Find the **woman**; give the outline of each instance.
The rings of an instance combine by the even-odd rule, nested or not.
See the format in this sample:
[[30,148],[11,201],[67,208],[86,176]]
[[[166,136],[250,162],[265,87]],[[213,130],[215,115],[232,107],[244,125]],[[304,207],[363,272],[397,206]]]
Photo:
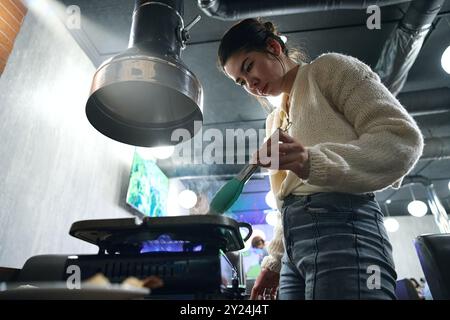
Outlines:
[[423,138],[417,125],[398,101],[380,81],[379,77],[365,64],[353,57],[335,53],[324,54],[310,63],[294,59],[271,22],[263,22],[258,19],[245,19],[229,29],[221,40],[218,55],[220,67],[226,75],[252,95],[261,98],[283,94],[283,104],[271,112],[266,121],[267,137],[279,129],[279,154],[271,154],[268,142],[259,150],[269,153],[274,160],[277,155],[278,166],[274,167],[272,161],[265,166],[273,170],[270,179],[272,191],[276,196],[281,218],[268,249],[269,255],[264,259],[261,272],[252,291],[251,299],[277,295],[279,299],[395,299],[395,273],[391,247],[383,222],[383,216],[373,192],[390,187],[399,188],[403,178],[415,165],[423,151]]

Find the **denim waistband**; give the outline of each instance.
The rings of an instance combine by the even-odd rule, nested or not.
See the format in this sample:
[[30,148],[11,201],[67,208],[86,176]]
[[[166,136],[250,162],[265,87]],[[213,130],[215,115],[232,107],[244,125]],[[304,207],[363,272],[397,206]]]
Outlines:
[[331,192],[318,192],[320,193],[315,193],[307,195],[298,195],[290,194],[283,199],[283,207],[289,205],[294,202],[300,201],[304,203],[309,203],[315,197],[321,197],[323,196],[331,199],[335,198],[348,197],[355,199],[358,198],[368,200],[375,200],[375,195],[373,192],[360,194],[349,193]]

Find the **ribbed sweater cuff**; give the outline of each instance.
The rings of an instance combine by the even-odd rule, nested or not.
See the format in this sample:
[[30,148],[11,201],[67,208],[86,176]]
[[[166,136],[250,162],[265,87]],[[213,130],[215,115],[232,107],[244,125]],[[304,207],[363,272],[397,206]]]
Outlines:
[[264,257],[263,261],[261,263],[261,268],[263,269],[267,269],[275,272],[280,273],[281,267],[281,261],[278,260],[272,256],[269,255],[269,256]]
[[328,160],[326,156],[322,152],[318,150],[313,147],[309,148],[308,149],[309,161],[310,165],[309,176],[307,180],[307,184],[315,185],[319,186],[327,184],[328,168],[328,163],[327,165]]

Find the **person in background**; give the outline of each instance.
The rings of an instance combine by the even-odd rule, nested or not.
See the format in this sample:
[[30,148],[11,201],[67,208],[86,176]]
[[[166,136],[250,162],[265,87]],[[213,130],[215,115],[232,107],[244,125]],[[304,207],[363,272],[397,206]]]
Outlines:
[[414,287],[417,292],[419,298],[423,300],[424,299],[423,290],[423,286],[414,278],[409,278],[410,281]]
[[266,248],[265,247],[265,241],[262,237],[258,236],[254,236],[252,240],[251,245],[253,249],[254,250],[255,250],[259,257],[259,264],[261,264],[265,256],[266,257],[268,254],[268,252]]
[[379,76],[368,66],[354,57],[337,53],[325,53],[309,63],[304,55],[289,48],[272,23],[258,19],[245,19],[232,26],[221,39],[218,51],[218,65],[225,75],[251,95],[261,100],[281,95],[283,103],[270,112],[266,120],[266,137],[275,137],[265,142],[255,156],[268,155],[271,161],[264,163],[258,159],[260,165],[271,170],[270,180],[271,190],[276,197],[278,209],[281,213],[259,275],[252,290],[251,299],[259,299],[268,293],[281,299],[395,299],[396,274],[392,254],[392,247],[383,223],[383,215],[373,193],[391,187],[399,189],[405,176],[412,170],[423,152],[423,137],[416,123],[400,103],[381,82]]

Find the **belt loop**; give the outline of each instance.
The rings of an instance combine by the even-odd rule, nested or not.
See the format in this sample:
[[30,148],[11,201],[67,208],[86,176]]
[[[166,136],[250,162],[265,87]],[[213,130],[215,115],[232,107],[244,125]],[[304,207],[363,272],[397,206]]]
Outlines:
[[306,203],[304,204],[309,204],[311,201],[311,195],[308,194],[306,197]]

